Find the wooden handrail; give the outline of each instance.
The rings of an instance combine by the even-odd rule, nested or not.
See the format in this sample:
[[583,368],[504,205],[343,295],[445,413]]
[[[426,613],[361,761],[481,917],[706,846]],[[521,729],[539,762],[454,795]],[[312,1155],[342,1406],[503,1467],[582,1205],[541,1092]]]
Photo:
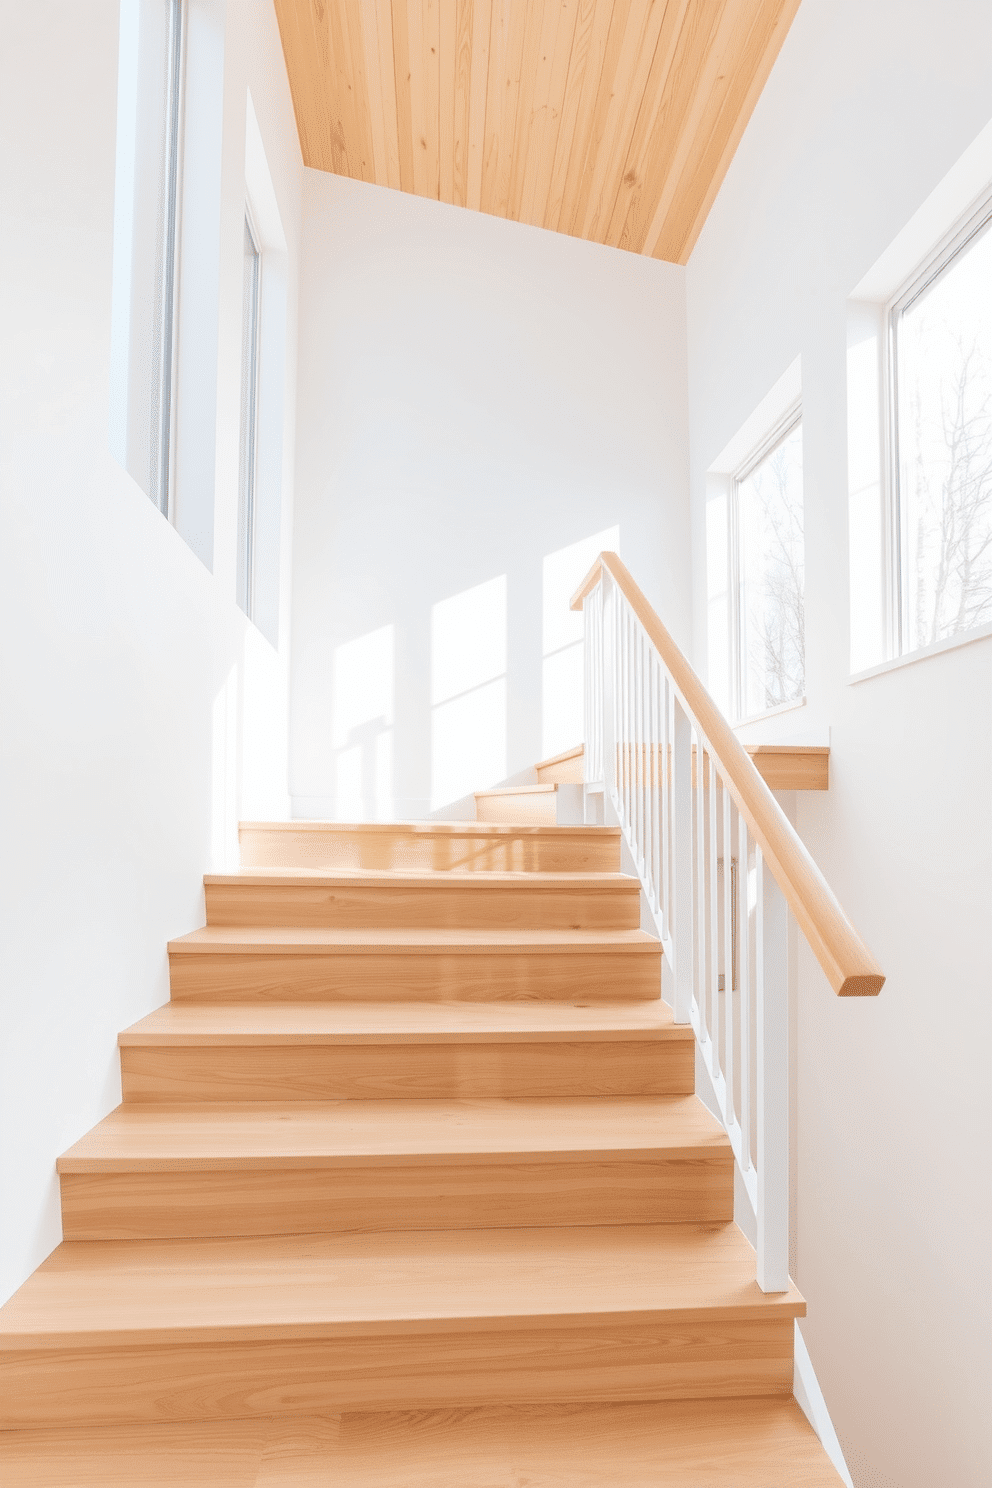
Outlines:
[[885,975],[851,924],[825,879],[724,716],[618,556],[611,552],[602,552],[571,601],[571,610],[581,609],[584,598],[599,584],[604,568],[618,586],[663,661],[684,709],[699,727],[713,754],[717,771],[734,800],[832,988],[841,996],[877,996],[885,980]]

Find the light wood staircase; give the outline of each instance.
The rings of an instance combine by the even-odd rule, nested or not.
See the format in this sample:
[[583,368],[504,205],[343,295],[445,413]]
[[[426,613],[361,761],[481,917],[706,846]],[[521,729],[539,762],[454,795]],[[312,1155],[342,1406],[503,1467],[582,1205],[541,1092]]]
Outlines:
[[620,835],[614,828],[478,822],[351,826],[294,822],[242,828],[243,872],[206,878],[207,926],[170,945],[171,1001],[120,1036],[124,1103],[59,1160],[65,1241],[0,1311],[0,1480],[6,1488],[181,1484],[188,1488],[257,1488],[339,1484],[355,1488],[601,1488],[834,1486],[840,1481],[792,1396],[794,1319],[806,1310],[799,1293],[762,1294],[750,1245],[733,1223],[733,1161],[725,1133],[694,1095],[694,1037],[660,1000],[660,944],[639,929],[639,883],[619,874]]

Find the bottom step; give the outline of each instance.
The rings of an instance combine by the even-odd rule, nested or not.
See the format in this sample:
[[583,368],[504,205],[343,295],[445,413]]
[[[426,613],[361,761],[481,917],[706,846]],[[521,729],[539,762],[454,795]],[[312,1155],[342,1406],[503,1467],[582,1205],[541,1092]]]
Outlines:
[[794,1400],[706,1401],[658,1404],[534,1407],[405,1413],[349,1413],[327,1419],[0,1433],[0,1479],[7,1488],[231,1488],[320,1488],[336,1483],[355,1488],[520,1488],[657,1488],[661,1484],[690,1488],[779,1488],[836,1488],[841,1480]]

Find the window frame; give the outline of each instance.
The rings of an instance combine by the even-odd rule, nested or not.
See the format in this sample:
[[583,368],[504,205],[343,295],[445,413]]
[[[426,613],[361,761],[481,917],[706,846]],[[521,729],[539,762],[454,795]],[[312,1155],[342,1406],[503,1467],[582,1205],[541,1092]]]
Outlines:
[[237,561],[237,602],[247,617],[254,623],[256,600],[255,545],[256,505],[258,469],[259,403],[262,315],[262,284],[264,269],[264,250],[249,199],[246,193],[244,219],[244,229],[254,249],[250,300],[243,287],[243,310],[249,302],[251,307],[250,337],[245,333],[250,329],[242,315],[241,391],[241,423],[239,444],[238,548]]
[[175,465],[178,300],[183,156],[186,49],[186,0],[169,0],[164,172],[165,190],[158,314],[159,345],[152,396],[154,400],[152,431],[155,447],[152,459],[153,485],[152,500],[169,522],[174,520],[175,510],[173,470]]
[[[731,710],[736,727],[803,706],[806,702],[805,676],[802,696],[752,714],[746,713],[746,670],[743,649],[744,632],[742,619],[744,584],[742,557],[740,509],[740,488],[763,462],[802,424],[803,408],[801,397],[791,404],[730,475],[728,509],[728,612],[730,656],[729,685]],[[803,530],[805,544],[805,519]]]
[[[975,239],[992,227],[992,184],[919,263],[912,273],[884,305],[882,373],[883,423],[882,453],[884,494],[882,508],[884,554],[883,624],[889,661],[931,650],[909,645],[907,557],[903,513],[899,425],[898,329],[901,317],[944,276]],[[963,630],[941,640],[937,645],[958,644],[983,628]]]

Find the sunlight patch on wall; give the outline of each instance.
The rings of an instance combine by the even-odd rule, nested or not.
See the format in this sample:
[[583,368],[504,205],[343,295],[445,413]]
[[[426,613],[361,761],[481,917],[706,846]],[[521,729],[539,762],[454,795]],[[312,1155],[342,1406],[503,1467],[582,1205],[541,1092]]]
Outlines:
[[506,776],[507,579],[505,574],[433,605],[431,617],[431,695],[432,713],[431,806],[434,810],[475,790],[494,784]]
[[620,529],[617,525],[599,532],[546,556],[543,562],[543,667],[542,690],[542,757],[547,758],[582,743],[584,730],[583,703],[583,614],[569,610],[569,601],[601,551],[620,552]]
[[336,647],[333,668],[333,727],[335,816],[339,820],[370,821],[391,820],[393,813],[394,637],[394,627],[389,625]]

